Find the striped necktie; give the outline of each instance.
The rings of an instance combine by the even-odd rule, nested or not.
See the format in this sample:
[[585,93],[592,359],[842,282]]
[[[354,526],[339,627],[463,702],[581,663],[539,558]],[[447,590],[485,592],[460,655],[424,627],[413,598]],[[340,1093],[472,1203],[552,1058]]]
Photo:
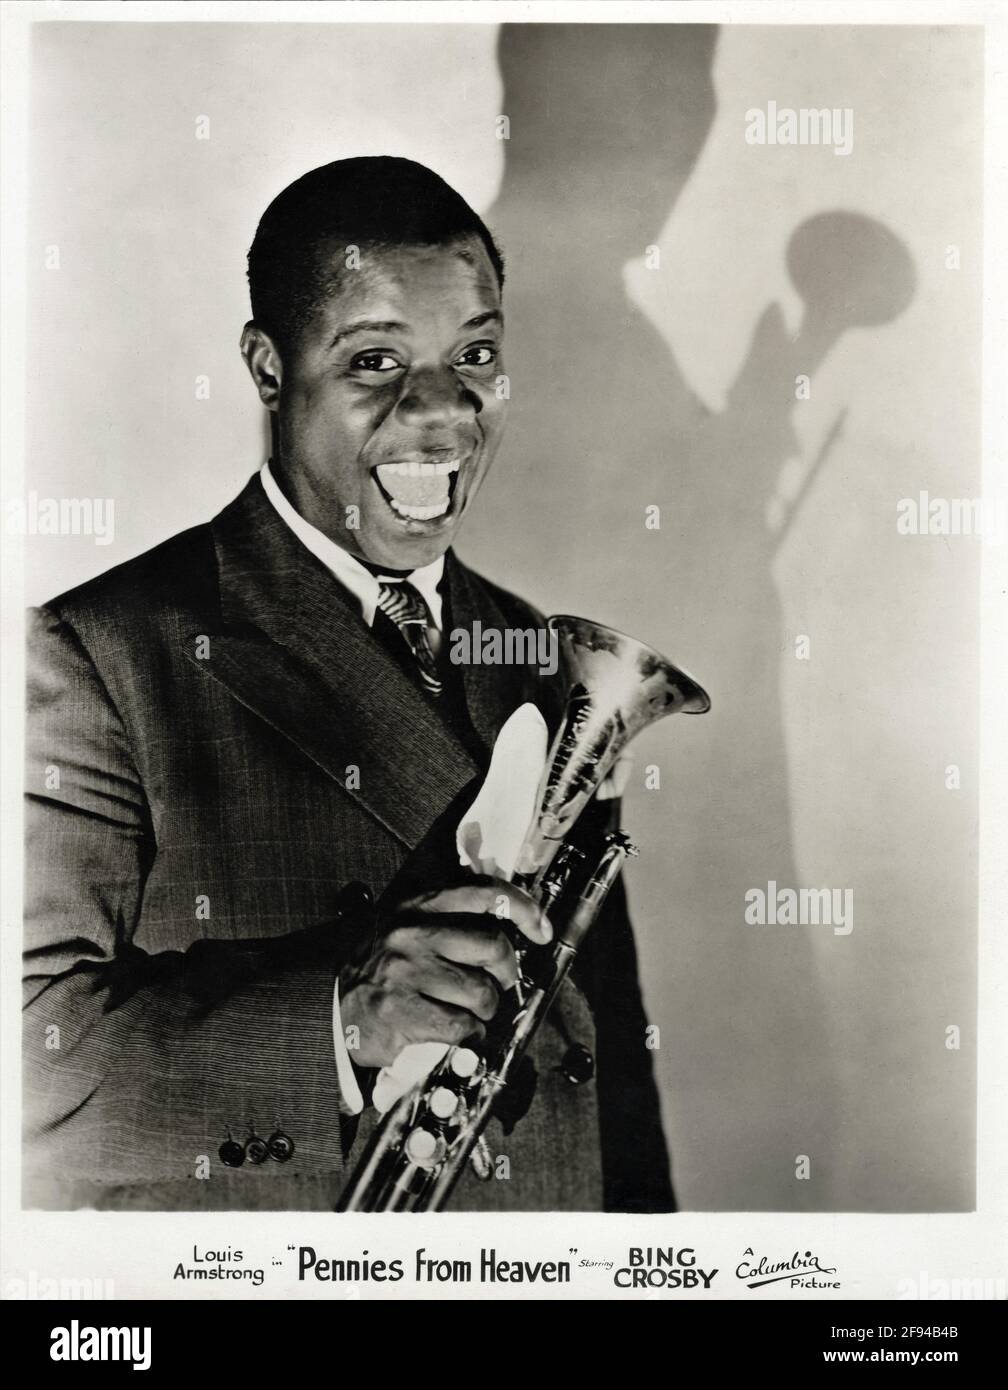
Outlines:
[[401,632],[414,657],[421,686],[425,693],[437,698],[442,692],[443,684],[438,672],[436,657],[431,644],[430,630],[436,632],[425,601],[417,589],[406,580],[393,581],[381,580],[379,586],[378,606]]

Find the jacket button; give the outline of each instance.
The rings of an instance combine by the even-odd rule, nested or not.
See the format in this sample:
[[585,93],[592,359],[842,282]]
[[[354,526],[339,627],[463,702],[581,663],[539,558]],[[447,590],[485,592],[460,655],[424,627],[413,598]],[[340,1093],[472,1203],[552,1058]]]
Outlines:
[[251,1136],[245,1144],[245,1156],[250,1163],[257,1165],[263,1163],[268,1154],[268,1147],[265,1141],[257,1136]]
[[595,1064],[593,1055],[588,1048],[581,1044],[575,1043],[568,1048],[563,1057],[560,1064],[560,1070],[567,1080],[574,1085],[579,1085],[591,1080],[595,1072]]
[[245,1150],[241,1145],[232,1140],[228,1140],[220,1146],[218,1153],[222,1163],[229,1167],[236,1168],[242,1166],[245,1160]]
[[293,1140],[281,1130],[277,1130],[268,1141],[268,1151],[270,1158],[281,1163],[288,1161],[294,1153],[295,1147]]

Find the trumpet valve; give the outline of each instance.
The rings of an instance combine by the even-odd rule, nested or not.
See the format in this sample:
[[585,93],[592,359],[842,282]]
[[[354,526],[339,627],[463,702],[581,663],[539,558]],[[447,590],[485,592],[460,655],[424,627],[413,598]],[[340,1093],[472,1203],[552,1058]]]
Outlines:
[[475,1075],[480,1063],[479,1054],[469,1047],[456,1047],[451,1050],[448,1059],[448,1067],[454,1077],[461,1081],[467,1081]]
[[453,1117],[459,1105],[459,1097],[453,1090],[443,1086],[436,1086],[427,1101],[430,1112],[439,1120],[448,1120]]
[[442,1136],[424,1128],[418,1128],[411,1131],[406,1137],[403,1149],[408,1160],[418,1168],[431,1169],[437,1166],[445,1156],[447,1146]]

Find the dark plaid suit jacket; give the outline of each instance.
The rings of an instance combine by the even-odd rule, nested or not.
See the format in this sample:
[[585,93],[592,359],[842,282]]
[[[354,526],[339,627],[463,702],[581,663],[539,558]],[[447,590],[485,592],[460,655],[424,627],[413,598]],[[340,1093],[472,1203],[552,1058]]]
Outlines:
[[[392,652],[366,627],[344,590],[277,517],[256,477],[222,514],[33,612],[30,641],[25,1049],[25,1204],[158,1209],[330,1209],[371,1120],[350,1123],[340,1112],[330,1016],[335,973],[372,935],[371,921],[336,917],[337,896],[348,881],[363,881],[378,896],[431,845],[477,786],[499,727],[518,704],[531,697],[550,711],[544,688],[529,668],[467,666],[456,716],[425,698]],[[539,1083],[529,1112],[508,1137],[491,1127],[490,1151],[509,1156],[510,1177],[481,1185],[467,1173],[452,1202],[455,1208],[669,1210],[671,1194],[629,925],[620,889],[596,932],[594,946],[534,1049]],[[448,553],[446,605],[453,626],[530,627],[542,621],[527,605],[478,577]],[[296,1143],[290,1162],[227,1168],[217,1154],[229,1131],[239,1143],[278,1124]],[[578,1087],[563,1079],[557,1064],[572,1039],[596,1051],[597,1078]]]

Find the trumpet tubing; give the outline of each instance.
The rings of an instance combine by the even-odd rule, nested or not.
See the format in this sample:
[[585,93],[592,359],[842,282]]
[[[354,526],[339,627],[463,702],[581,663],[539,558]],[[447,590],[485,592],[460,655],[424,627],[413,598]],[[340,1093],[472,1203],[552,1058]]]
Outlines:
[[570,885],[579,852],[566,842],[577,820],[632,737],[661,717],[677,712],[704,713],[711,707],[707,693],[689,676],[651,648],[611,628],[578,617],[555,616],[548,623],[558,636],[567,694],[564,713],[549,754],[537,794],[536,810],[521,847],[512,879],[545,909],[555,928],[552,948],[517,947],[519,980],[505,998],[482,1050],[452,1046],[424,1079],[401,1097],[382,1118],[340,1198],[339,1211],[438,1210],[445,1205],[468,1162],[478,1177],[489,1179],[492,1165],[482,1135],[538,1029],[554,1001],[627,858],[638,851],[621,831],[607,835],[600,858],[575,895]]

